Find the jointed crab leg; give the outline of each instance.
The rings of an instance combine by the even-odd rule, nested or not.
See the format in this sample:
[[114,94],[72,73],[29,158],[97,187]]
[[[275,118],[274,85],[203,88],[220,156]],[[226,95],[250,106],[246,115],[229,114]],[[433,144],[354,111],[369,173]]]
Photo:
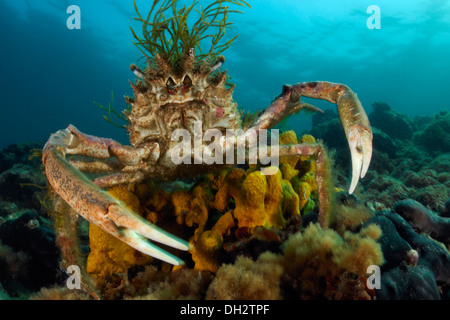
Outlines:
[[136,172],[128,172],[130,173],[125,172],[117,173],[97,178],[93,181],[98,187],[103,188],[113,187],[114,186],[127,183],[135,183],[143,180],[145,176],[142,172],[138,171]]
[[146,159],[150,162],[156,161],[159,157],[159,145],[155,143],[138,148],[134,148],[122,145],[111,139],[101,138],[85,134],[81,132],[73,125],[69,125],[65,131],[65,153],[75,155],[79,155],[91,157],[99,159],[107,159],[113,156],[115,156],[120,163],[127,166],[136,166],[141,160]]
[[269,129],[278,123],[284,118],[294,112],[299,106],[301,96],[326,100],[337,104],[339,115],[349,144],[352,161],[352,178],[349,190],[352,194],[360,177],[363,178],[367,172],[370,163],[372,152],[372,130],[367,116],[356,94],[345,85],[327,82],[308,82],[306,83],[301,83],[291,86],[284,86],[283,92],[257,119],[253,127],[255,129]]
[[300,83],[292,87],[293,92],[291,97],[303,96],[327,100],[332,103],[336,103],[338,107],[338,112],[350,147],[352,162],[352,180],[350,186],[349,193],[352,193],[356,187],[359,177],[363,178],[367,172],[370,162],[372,154],[372,140],[373,136],[369,120],[356,94],[345,85],[327,82],[311,82],[309,83]]
[[187,242],[178,238],[151,224],[133,212],[125,208],[120,202],[98,187],[84,175],[73,167],[64,157],[68,150],[67,145],[73,140],[72,133],[68,130],[63,130],[52,135],[43,150],[43,161],[45,165],[47,178],[54,189],[74,210],[86,219],[136,249],[146,254],[175,265],[183,264],[182,260],[148,242],[145,237],[181,250],[188,250],[189,246]]
[[96,173],[109,173],[116,172],[123,169],[124,166],[115,158],[103,159],[97,159],[88,158],[84,159],[69,159],[70,164],[74,166],[78,170],[83,172]]

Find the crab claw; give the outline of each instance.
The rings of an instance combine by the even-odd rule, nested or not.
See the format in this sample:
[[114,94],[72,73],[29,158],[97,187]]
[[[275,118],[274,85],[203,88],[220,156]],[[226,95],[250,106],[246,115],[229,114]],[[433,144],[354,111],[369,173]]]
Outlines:
[[[180,265],[185,263],[181,259],[165,251],[149,242],[147,238],[174,248],[185,251],[189,249],[189,244],[186,242],[148,222],[133,212],[127,209],[119,203],[114,203],[109,206],[106,216],[109,226],[103,229],[137,250],[145,254],[174,265]],[[111,233],[107,228],[112,226]],[[113,224],[109,223],[110,220]]]
[[352,163],[352,178],[349,190],[350,194],[354,192],[359,179],[364,177],[368,170],[372,154],[372,142],[373,136],[369,120],[357,96],[348,86],[341,84],[322,81],[314,82],[299,83],[291,87],[293,92],[290,97],[291,101],[298,101],[301,96],[318,99],[322,99],[337,104],[339,115],[350,147]]
[[350,149],[352,162],[352,177],[349,192],[351,195],[355,189],[359,179],[359,177],[363,178],[367,172],[370,162],[372,154],[372,134],[364,128],[360,128],[359,126],[355,126],[349,130],[347,137]]
[[122,203],[101,189],[74,167],[64,158],[67,143],[71,139],[71,134],[67,129],[53,134],[43,149],[43,161],[45,165],[46,174],[49,182],[58,194],[79,214],[90,222],[95,224],[105,231],[143,253],[174,265],[184,264],[181,259],[161,249],[149,242],[146,238],[182,250],[189,250],[189,243],[151,224],[141,217],[125,207]]
[[352,177],[349,192],[351,194],[353,193],[360,177],[363,178],[367,173],[370,163],[372,155],[372,142],[373,136],[370,124],[367,116],[356,94],[347,87],[343,86],[344,89],[341,93],[337,100],[338,111],[347,139],[350,148],[352,164]]

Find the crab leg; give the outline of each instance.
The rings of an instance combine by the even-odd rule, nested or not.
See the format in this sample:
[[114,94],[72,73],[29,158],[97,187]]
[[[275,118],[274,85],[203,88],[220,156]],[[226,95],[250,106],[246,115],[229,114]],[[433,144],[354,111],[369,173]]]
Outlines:
[[252,128],[259,129],[268,129],[279,123],[282,119],[291,114],[298,106],[301,96],[312,98],[321,99],[337,104],[338,112],[349,144],[352,161],[352,178],[349,190],[350,195],[355,190],[359,177],[363,178],[367,172],[370,162],[372,154],[372,130],[367,116],[356,94],[345,85],[327,82],[309,82],[305,83],[301,83],[291,86],[284,86],[282,94],[259,116]]
[[369,120],[356,94],[345,85],[326,82],[310,82],[308,83],[300,83],[292,87],[294,96],[304,96],[314,98],[323,99],[337,104],[339,115],[350,147],[352,163],[352,180],[350,186],[349,193],[351,194],[356,187],[359,177],[363,178],[367,172],[370,162],[372,154],[372,140],[373,136]]
[[113,187],[114,186],[126,183],[133,183],[138,182],[143,180],[144,176],[143,172],[138,171],[137,172],[123,173],[117,173],[97,178],[93,181],[98,187],[103,188]]
[[81,285],[84,291],[88,292],[94,299],[99,300],[101,296],[99,292],[96,290],[92,280],[87,273],[86,268],[85,268],[80,250],[77,233],[78,215],[60,196],[54,198],[52,212],[65,213],[60,215],[55,221],[55,228],[57,239],[57,243],[61,250],[61,266],[64,270],[68,270],[70,266],[76,265],[80,266],[81,276]]
[[105,173],[116,172],[124,168],[124,166],[114,158],[104,159],[99,160],[97,159],[88,158],[86,159],[69,159],[70,164],[74,166],[78,170],[83,172],[94,173]]
[[183,264],[182,260],[148,242],[146,238],[156,241],[181,250],[188,250],[189,246],[187,242],[176,237],[149,223],[141,217],[124,207],[120,202],[98,187],[84,175],[73,167],[64,157],[69,149],[68,147],[74,138],[70,130],[62,130],[52,135],[44,147],[43,154],[43,162],[45,166],[46,174],[49,182],[58,194],[79,214],[89,221],[136,249],[148,255],[175,265]]
[[[151,162],[156,161],[159,157],[159,145],[155,143],[138,148],[134,148],[122,145],[111,139],[101,138],[85,134],[81,132],[73,125],[69,125],[65,131],[64,129],[65,141],[65,154],[79,155],[101,159],[107,159],[115,156],[120,163],[127,166],[133,166],[138,165],[141,160],[146,159]],[[58,139],[55,136],[54,139]]]

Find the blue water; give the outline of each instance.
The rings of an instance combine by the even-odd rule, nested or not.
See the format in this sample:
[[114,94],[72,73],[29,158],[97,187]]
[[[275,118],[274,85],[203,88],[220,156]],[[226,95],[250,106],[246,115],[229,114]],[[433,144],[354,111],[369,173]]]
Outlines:
[[[369,113],[374,101],[386,101],[395,111],[413,116],[433,114],[450,107],[450,0],[407,1],[323,0],[249,0],[253,9],[244,9],[246,13],[229,17],[235,24],[228,36],[241,35],[225,54],[226,62],[224,66],[236,84],[235,99],[240,105],[250,110],[264,109],[281,90],[282,85],[306,81],[323,80],[347,84],[356,92]],[[127,142],[126,132],[107,124],[102,118],[104,112],[94,105],[93,100],[107,105],[111,92],[115,92],[115,109],[121,110],[126,106],[121,96],[132,93],[127,80],[135,80],[128,67],[142,55],[132,43],[133,37],[128,26],[140,27],[133,19],[135,15],[132,0],[44,0],[34,1],[0,0],[0,149],[11,143],[46,140],[51,133],[64,128],[71,123],[87,133]],[[68,30],[66,23],[69,15],[66,10],[69,5],[78,5],[81,10],[81,30]],[[376,5],[381,9],[380,29],[368,29],[366,21],[372,14],[365,12],[370,5]],[[288,124],[299,130],[310,127],[311,117],[306,114],[292,117]],[[136,0],[143,13],[148,10],[152,0]],[[315,104],[323,108],[335,108],[329,103],[321,102]],[[200,0],[200,4],[206,5],[212,1]]]

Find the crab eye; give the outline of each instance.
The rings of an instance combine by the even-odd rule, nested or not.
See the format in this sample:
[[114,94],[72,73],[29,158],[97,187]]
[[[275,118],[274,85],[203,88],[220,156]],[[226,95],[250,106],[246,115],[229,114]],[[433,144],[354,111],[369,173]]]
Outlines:
[[166,83],[166,89],[168,94],[171,95],[175,95],[177,92],[177,86],[174,80],[170,77],[169,77]]
[[183,81],[184,87],[186,89],[188,89],[192,87],[193,83],[191,78],[187,75],[186,75]]
[[169,77],[166,83],[166,87],[169,89],[174,89],[172,88],[176,86],[176,85],[174,81],[171,77]]

